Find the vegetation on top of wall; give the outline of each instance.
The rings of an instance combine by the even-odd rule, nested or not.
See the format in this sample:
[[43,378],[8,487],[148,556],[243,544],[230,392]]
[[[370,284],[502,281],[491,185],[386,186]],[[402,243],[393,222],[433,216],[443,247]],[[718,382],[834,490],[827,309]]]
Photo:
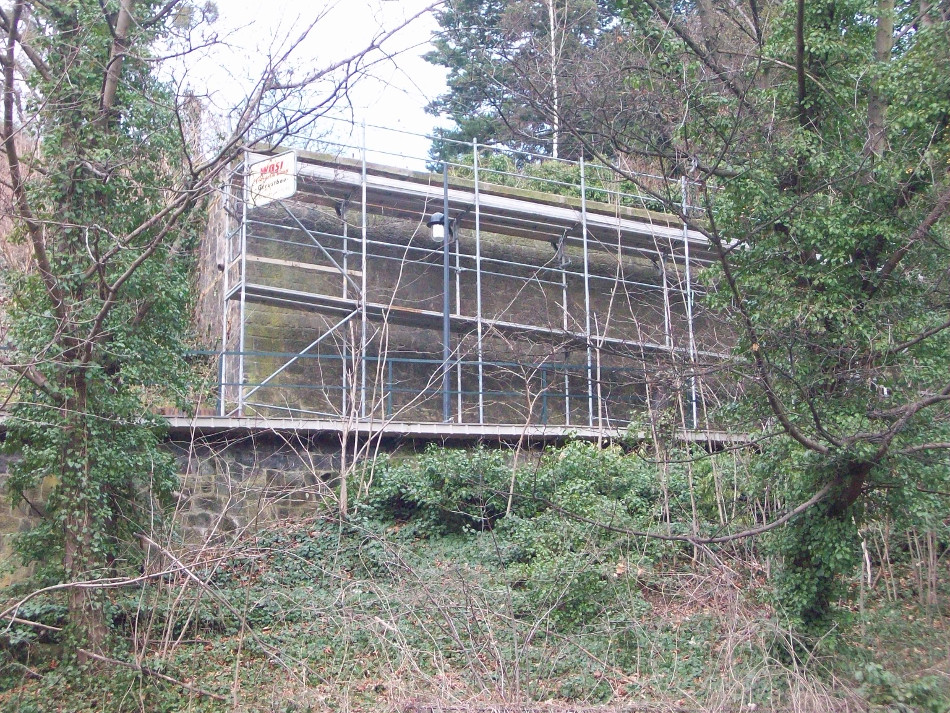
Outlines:
[[[478,157],[479,183],[505,186],[545,194],[561,195],[579,198],[581,194],[582,170],[579,163],[544,159],[523,161],[515,154],[494,149],[480,149]],[[649,188],[618,175],[614,169],[598,162],[586,163],[583,170],[586,200],[613,205],[666,212],[668,205],[666,201],[680,202],[681,182],[667,180],[657,176],[642,176],[649,184]],[[451,166],[452,175],[470,180],[474,179],[474,158],[471,152],[459,156]],[[433,169],[441,170],[440,166],[432,165]]]

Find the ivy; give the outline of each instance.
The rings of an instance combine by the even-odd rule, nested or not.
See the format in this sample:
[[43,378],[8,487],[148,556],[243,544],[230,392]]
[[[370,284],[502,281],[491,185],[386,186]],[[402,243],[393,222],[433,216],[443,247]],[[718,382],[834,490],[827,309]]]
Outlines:
[[[172,90],[157,76],[150,47],[165,33],[163,24],[132,23],[121,60],[115,54],[119,2],[63,1],[32,4],[27,18],[32,49],[43,63],[26,76],[26,111],[31,121],[19,128],[38,148],[23,156],[32,169],[20,189],[17,233],[32,245],[38,269],[7,275],[10,288],[8,339],[18,378],[16,398],[11,403],[3,449],[16,456],[6,488],[14,504],[44,494],[42,523],[17,539],[17,550],[43,583],[94,579],[135,570],[140,556],[135,534],[159,522],[178,480],[173,459],[160,445],[165,428],[149,407],[158,399],[171,404],[187,391],[189,371],[184,360],[190,313],[191,252],[199,232],[197,202],[185,201],[179,218],[165,215],[173,191],[188,191],[182,176],[184,149]],[[70,596],[71,619],[80,638],[99,646],[106,634],[100,596],[75,590]],[[121,76],[110,101],[102,69],[111,63]],[[136,2],[134,11],[146,17],[160,9],[162,2]],[[49,262],[44,269],[40,242]]]

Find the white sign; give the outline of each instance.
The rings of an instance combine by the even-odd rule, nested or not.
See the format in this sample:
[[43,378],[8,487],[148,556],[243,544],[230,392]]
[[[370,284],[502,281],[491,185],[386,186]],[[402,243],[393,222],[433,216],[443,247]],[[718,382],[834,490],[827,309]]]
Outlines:
[[275,156],[256,156],[252,154],[248,154],[248,171],[247,180],[248,202],[251,207],[257,207],[262,206],[273,201],[291,197],[296,191],[297,165],[295,152],[291,151]]

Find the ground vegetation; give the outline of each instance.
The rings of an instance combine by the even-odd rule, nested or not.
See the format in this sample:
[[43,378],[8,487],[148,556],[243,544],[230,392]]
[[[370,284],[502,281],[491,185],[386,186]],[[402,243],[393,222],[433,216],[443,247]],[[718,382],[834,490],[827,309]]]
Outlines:
[[471,712],[494,709],[700,711],[945,711],[950,693],[945,667],[947,632],[946,599],[929,600],[928,570],[945,592],[946,568],[927,559],[924,535],[917,535],[918,550],[899,546],[906,533],[863,527],[860,534],[870,553],[867,567],[846,581],[854,602],[820,647],[801,639],[776,600],[768,578],[776,557],[745,540],[712,550],[683,541],[644,539],[636,531],[688,532],[694,516],[701,529],[720,527],[723,507],[747,525],[761,522],[770,494],[761,488],[742,453],[725,453],[690,470],[687,451],[660,482],[649,451],[575,442],[516,468],[513,506],[505,515],[512,478],[511,455],[499,451],[430,449],[416,458],[377,460],[370,493],[355,497],[351,516],[342,522],[331,502],[314,518],[284,523],[177,555],[167,577],[110,592],[108,612],[120,645],[108,656],[116,673],[104,680],[64,657],[55,630],[66,621],[66,602],[55,594],[22,602],[19,615],[47,628],[14,623],[6,634],[0,704],[10,711],[189,710],[317,711],[428,710],[433,706]]

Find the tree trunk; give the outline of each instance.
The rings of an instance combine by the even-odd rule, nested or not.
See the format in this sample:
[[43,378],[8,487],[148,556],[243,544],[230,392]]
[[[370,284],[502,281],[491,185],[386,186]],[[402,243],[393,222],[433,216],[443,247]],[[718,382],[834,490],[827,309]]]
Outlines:
[[852,461],[847,464],[843,471],[837,478],[840,487],[830,500],[829,513],[831,517],[838,517],[847,516],[849,509],[862,496],[869,475],[873,466],[872,462],[862,461]]
[[[98,528],[91,508],[96,495],[89,490],[94,487],[90,471],[94,454],[89,453],[89,436],[86,422],[87,397],[84,373],[80,371],[70,379],[74,398],[67,403],[66,410],[72,417],[69,456],[63,463],[61,477],[64,505],[67,510],[64,525],[64,567],[69,582],[80,582],[97,577],[102,565],[96,555],[93,537]],[[103,610],[101,593],[98,589],[74,588],[69,591],[68,602],[69,620],[81,640],[82,646],[96,652],[103,650],[108,633]]]
[[[69,591],[68,604],[69,620],[81,640],[83,647],[95,652],[103,650],[109,632],[105,621],[101,591],[96,589],[74,588]],[[66,531],[64,561],[69,581],[74,582],[83,581],[89,578],[89,574],[98,570],[90,552],[92,543],[88,534],[93,526],[88,506],[69,515],[66,524]]]
[[[868,137],[865,149],[865,153],[878,157],[882,156],[886,145],[886,134],[885,119],[886,103],[879,91],[879,79],[873,78],[868,101]],[[888,62],[893,46],[894,24],[893,14],[894,8],[894,0],[879,0],[877,26],[875,40],[875,60],[877,64]]]
[[717,66],[722,66],[722,57],[721,50],[725,25],[723,14],[716,8],[715,3],[710,0],[698,0],[696,7],[698,13],[703,41],[710,57]]
[[129,34],[132,27],[132,7],[135,0],[121,0],[114,31],[114,38],[109,60],[106,69],[106,73],[101,97],[100,112],[96,122],[102,130],[108,128],[110,115],[113,109],[116,94],[120,80],[125,57],[129,46]]
[[554,0],[547,0],[547,6],[549,19],[550,37],[549,47],[550,55],[550,67],[552,87],[552,105],[551,117],[552,123],[552,158],[559,159],[559,136],[560,132],[559,103],[559,92],[557,72],[558,72],[556,31],[557,27],[554,4]]

